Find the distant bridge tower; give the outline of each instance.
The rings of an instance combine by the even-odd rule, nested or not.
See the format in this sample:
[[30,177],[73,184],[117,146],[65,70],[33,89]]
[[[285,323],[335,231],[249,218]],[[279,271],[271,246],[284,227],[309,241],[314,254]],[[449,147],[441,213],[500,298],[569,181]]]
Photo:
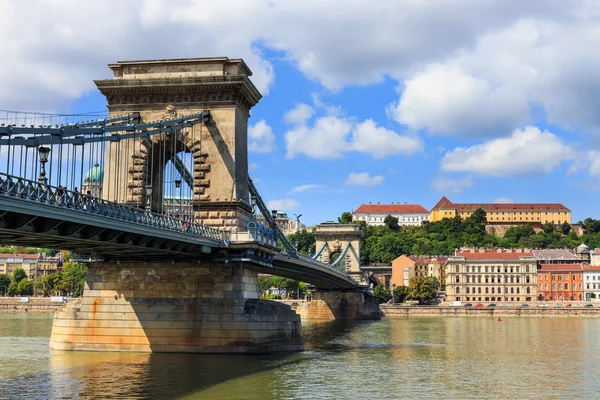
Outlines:
[[[164,168],[171,161],[191,190],[194,221],[224,230],[235,231],[239,227],[246,227],[251,214],[249,202],[247,144],[247,127],[251,109],[262,97],[248,77],[253,74],[243,60],[224,57],[143,61],[127,61],[109,65],[115,78],[95,81],[98,88],[107,99],[110,117],[139,111],[141,123],[183,116],[210,109],[212,121],[171,134],[157,135],[150,141],[146,139],[134,139],[115,147],[119,151],[111,151],[111,145],[107,146],[104,172],[103,195],[107,199],[149,208],[156,212],[164,213],[163,195],[165,188]],[[180,152],[190,153],[194,171],[186,171],[173,155]]]
[[360,257],[360,240],[362,233],[359,226],[354,224],[340,224],[332,222],[326,222],[316,226],[315,239],[316,237],[316,259],[330,265],[337,260],[330,259],[332,255],[344,255],[343,260],[348,274],[358,282],[361,282]]

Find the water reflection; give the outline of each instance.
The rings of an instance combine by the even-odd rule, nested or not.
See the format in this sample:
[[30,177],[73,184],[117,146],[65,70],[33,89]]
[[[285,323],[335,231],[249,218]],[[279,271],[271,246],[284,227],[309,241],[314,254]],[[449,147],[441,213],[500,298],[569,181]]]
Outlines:
[[311,322],[304,325],[305,352],[285,355],[266,356],[163,354],[69,352],[51,351],[47,347],[52,318],[16,315],[0,315],[0,398],[141,398],[164,399],[178,398],[201,399],[342,399],[367,398],[386,399],[409,398],[536,398],[547,397],[596,398],[600,388],[600,319],[544,319],[508,318],[501,322],[491,318],[432,318],[389,320],[370,322]]

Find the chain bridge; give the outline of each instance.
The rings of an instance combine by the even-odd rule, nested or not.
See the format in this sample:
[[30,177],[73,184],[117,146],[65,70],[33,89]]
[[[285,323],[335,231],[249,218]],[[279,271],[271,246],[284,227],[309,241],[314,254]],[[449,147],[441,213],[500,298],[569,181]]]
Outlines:
[[[109,65],[115,77],[94,82],[108,102],[108,115],[56,115],[5,111],[0,116],[0,241],[6,245],[45,247],[69,250],[90,261],[83,299],[56,314],[50,346],[57,349],[90,350],[204,352],[261,352],[301,350],[300,318],[285,305],[258,300],[257,273],[270,273],[310,283],[329,297],[308,307],[328,307],[333,318],[364,317],[365,290],[348,274],[343,262],[348,246],[331,265],[299,254],[281,231],[248,172],[247,129],[250,110],[262,97],[249,78],[252,73],[243,61],[223,58],[119,62]],[[255,213],[262,213],[267,226],[256,223]]]

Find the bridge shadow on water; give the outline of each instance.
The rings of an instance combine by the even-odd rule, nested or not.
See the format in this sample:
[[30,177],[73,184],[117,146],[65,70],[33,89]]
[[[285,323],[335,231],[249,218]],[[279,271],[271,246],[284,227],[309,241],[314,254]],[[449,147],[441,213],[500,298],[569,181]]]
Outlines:
[[[325,356],[329,353],[345,351],[345,347],[339,343],[356,328],[371,322],[363,321],[310,321],[303,325],[306,352],[266,355],[229,355],[207,354],[157,353],[80,352],[50,350],[49,357],[40,359],[42,363],[48,362],[48,368],[39,373],[2,378],[0,398],[99,398],[103,399],[120,398],[134,399],[138,398],[167,399],[202,396],[203,391],[226,382],[241,379],[259,379],[263,382],[271,382],[277,374],[277,369],[296,368],[307,368],[315,357]],[[3,390],[11,387],[17,389],[13,396]],[[267,399],[270,392],[268,384],[263,389]],[[233,385],[239,389],[240,382]]]

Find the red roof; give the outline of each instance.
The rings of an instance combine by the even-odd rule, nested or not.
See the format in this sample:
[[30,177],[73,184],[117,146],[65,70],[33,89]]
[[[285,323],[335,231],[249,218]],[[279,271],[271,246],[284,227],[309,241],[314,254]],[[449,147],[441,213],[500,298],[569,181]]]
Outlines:
[[386,214],[401,213],[430,213],[425,208],[420,205],[410,204],[363,204],[353,213],[356,214],[363,213],[367,214],[376,213]]
[[549,210],[556,211],[556,210],[571,211],[566,207],[559,203],[470,203],[456,204],[449,201],[446,197],[442,197],[432,209],[456,209],[462,211],[474,211],[480,208],[487,212],[488,211],[538,211]]
[[39,255],[35,254],[0,254],[0,258],[14,258],[33,259],[37,259]]
[[540,264],[540,269],[539,267],[538,272],[554,272],[575,271],[582,271],[583,269],[582,265],[580,264]]
[[594,271],[600,271],[600,266],[588,266],[583,268],[584,272],[587,271],[593,272]]
[[468,260],[517,260],[523,257],[533,257],[533,252],[518,252],[514,251],[510,252],[502,251],[504,252],[499,252],[495,249],[493,250],[485,250],[484,252],[474,251],[476,252],[464,251],[457,251],[456,256],[460,257],[464,257]]

